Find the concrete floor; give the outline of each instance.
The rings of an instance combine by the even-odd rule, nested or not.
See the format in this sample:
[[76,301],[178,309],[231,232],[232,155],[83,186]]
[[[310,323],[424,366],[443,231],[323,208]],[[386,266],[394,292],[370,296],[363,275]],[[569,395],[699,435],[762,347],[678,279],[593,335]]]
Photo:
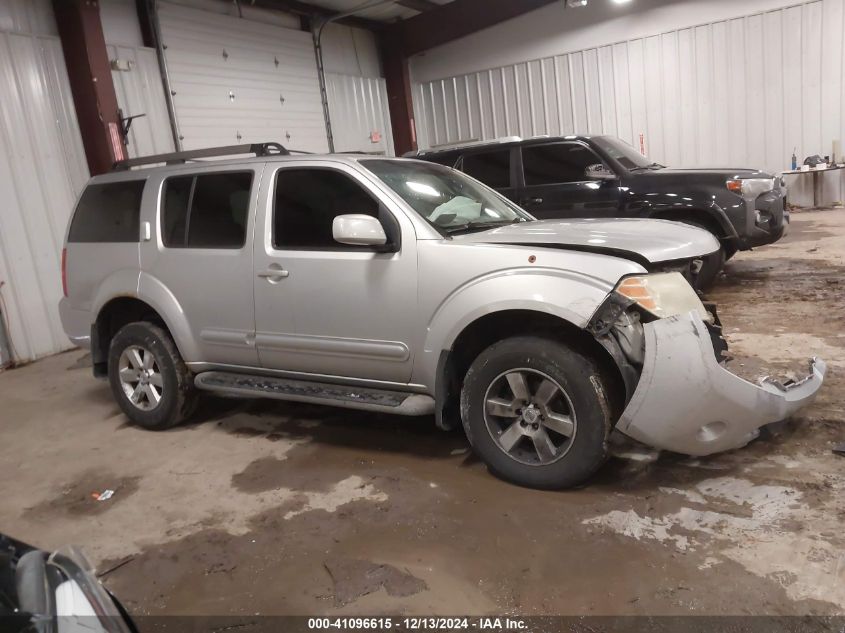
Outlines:
[[[70,542],[82,545],[102,571],[125,561],[104,580],[134,614],[450,614],[845,614],[845,458],[831,454],[833,444],[845,441],[843,371],[845,367],[845,211],[795,213],[791,234],[779,244],[736,256],[710,297],[718,302],[734,354],[733,369],[748,376],[805,369],[805,358],[816,353],[829,361],[829,377],[817,402],[774,435],[730,454],[695,460],[666,454],[652,464],[612,458],[590,485],[575,491],[556,493],[523,490],[496,480],[469,453],[463,436],[436,431],[431,418],[408,419],[268,401],[209,401],[202,421],[161,434],[128,427],[105,383],[91,378],[82,352],[65,353],[0,375],[0,479],[3,483],[0,530],[48,549]],[[115,489],[109,501],[94,501],[91,492]]]

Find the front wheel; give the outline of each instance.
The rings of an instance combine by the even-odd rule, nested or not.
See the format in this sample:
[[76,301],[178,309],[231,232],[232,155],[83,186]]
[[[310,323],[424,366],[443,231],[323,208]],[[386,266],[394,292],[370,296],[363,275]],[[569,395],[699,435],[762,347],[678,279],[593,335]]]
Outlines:
[[[719,250],[701,258],[702,264],[693,284],[693,287],[697,290],[706,291],[713,285],[728,258],[725,247],[720,245]],[[681,220],[681,222],[710,232],[710,229],[703,225],[692,221]],[[718,236],[714,234],[714,237],[719,240]]]
[[702,258],[702,265],[696,278],[694,286],[697,290],[706,291],[714,284],[726,261],[726,256],[724,248],[720,248],[719,250]]
[[122,327],[111,341],[108,360],[108,375],[113,394],[124,413],[134,424],[150,430],[163,430],[171,427],[186,419],[195,409],[198,398],[191,376],[169,334],[163,328],[148,322],[135,322]]
[[536,337],[515,337],[495,343],[479,355],[468,371],[461,394],[461,409],[464,426],[473,448],[493,474],[513,483],[533,488],[554,489],[568,488],[584,482],[601,466],[607,455],[607,440],[612,424],[608,394],[605,382],[592,359],[557,341]]

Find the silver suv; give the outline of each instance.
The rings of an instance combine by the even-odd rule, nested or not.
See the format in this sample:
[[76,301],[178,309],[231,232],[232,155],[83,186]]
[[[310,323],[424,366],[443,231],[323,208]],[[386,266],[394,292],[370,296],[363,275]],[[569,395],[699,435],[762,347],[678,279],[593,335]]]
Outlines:
[[[494,474],[523,485],[553,489],[575,485],[589,477],[605,459],[612,430],[658,448],[699,456],[742,446],[765,424],[785,418],[814,397],[824,378],[825,363],[814,359],[804,380],[782,384],[767,379],[755,386],[726,371],[721,356],[724,347],[714,310],[704,305],[675,265],[716,251],[718,242],[704,230],[659,220],[536,220],[502,196],[458,171],[432,163],[361,156],[291,156],[282,147],[266,144],[134,159],[91,181],[81,196],[68,229],[63,264],[62,322],[72,342],[91,349],[95,376],[107,376],[118,404],[135,425],[164,430],[191,416],[201,391],[244,397],[260,396],[408,415],[432,415],[445,430],[462,424],[472,445]],[[226,152],[253,153],[253,158],[190,162]]]

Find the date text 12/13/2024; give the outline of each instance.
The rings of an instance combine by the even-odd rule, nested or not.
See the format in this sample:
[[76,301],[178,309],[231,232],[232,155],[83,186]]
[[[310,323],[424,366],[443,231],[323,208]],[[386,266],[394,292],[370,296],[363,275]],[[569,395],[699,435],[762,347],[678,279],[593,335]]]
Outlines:
[[457,617],[403,617],[399,618],[381,617],[345,617],[341,618],[308,618],[308,630],[407,630],[411,631],[422,630],[441,630],[445,631],[464,630],[512,630],[516,631],[525,629],[527,625],[522,619],[506,617],[479,617],[475,618]]

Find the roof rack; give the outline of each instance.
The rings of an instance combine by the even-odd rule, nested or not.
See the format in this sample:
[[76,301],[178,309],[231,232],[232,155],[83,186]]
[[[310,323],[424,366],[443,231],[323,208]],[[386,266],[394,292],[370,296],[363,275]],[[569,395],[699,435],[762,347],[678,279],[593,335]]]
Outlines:
[[135,167],[154,164],[182,164],[191,160],[246,154],[253,154],[257,157],[276,155],[288,155],[292,153],[279,143],[275,142],[260,143],[225,146],[160,154],[128,159],[116,162],[113,166],[114,171],[126,170]]

